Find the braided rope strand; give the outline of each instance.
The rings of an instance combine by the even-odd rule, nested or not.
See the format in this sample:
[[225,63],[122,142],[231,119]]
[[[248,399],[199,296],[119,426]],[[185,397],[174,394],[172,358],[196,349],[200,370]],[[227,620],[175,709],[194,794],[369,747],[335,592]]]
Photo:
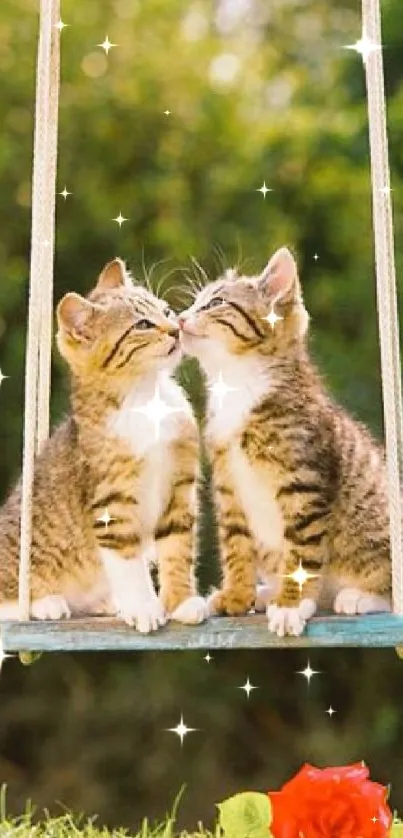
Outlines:
[[[32,509],[35,453],[48,432],[48,411],[50,374],[45,369],[50,363],[52,289],[48,288],[52,283],[54,236],[55,187],[57,144],[57,96],[54,92],[59,83],[59,33],[55,25],[59,18],[59,0],[41,0],[39,42],[38,46],[32,199],[32,229],[27,343],[26,350],[24,433],[20,535],[19,612],[21,621],[29,619],[30,607],[30,555],[32,539]],[[41,381],[41,390],[39,398],[39,381]]]
[[[394,253],[393,222],[390,186],[383,62],[382,49],[370,53],[366,62],[366,75],[372,183],[373,217],[375,240],[376,280],[382,380],[384,420],[389,500],[393,598],[394,612],[403,615],[403,539],[401,490],[403,485],[403,423],[398,313]],[[381,25],[380,0],[363,0],[363,33],[372,43],[381,45]]]
[[48,128],[46,162],[47,167],[46,186],[46,205],[47,211],[45,239],[48,243],[44,252],[45,260],[43,267],[41,293],[41,333],[39,347],[39,371],[37,417],[37,453],[41,450],[43,444],[49,436],[50,418],[51,364],[53,312],[53,281],[55,225],[55,201],[57,158],[58,113],[60,78],[60,38],[58,30],[54,28],[60,17],[59,1],[53,2],[52,15],[52,31],[53,35],[50,46],[50,83],[48,107]]

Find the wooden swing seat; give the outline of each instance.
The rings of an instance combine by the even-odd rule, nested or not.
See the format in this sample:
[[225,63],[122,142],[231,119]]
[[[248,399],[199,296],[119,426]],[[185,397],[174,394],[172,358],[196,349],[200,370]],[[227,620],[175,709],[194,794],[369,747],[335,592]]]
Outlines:
[[5,621],[1,623],[1,639],[5,653],[14,653],[23,650],[35,652],[122,651],[154,651],[271,648],[358,647],[395,647],[403,644],[403,617],[388,613],[351,617],[325,615],[313,618],[302,636],[281,638],[269,632],[265,615],[249,615],[235,618],[229,617],[213,618],[200,626],[185,626],[173,623],[148,635],[141,634],[118,620],[106,618],[76,619],[60,621]]

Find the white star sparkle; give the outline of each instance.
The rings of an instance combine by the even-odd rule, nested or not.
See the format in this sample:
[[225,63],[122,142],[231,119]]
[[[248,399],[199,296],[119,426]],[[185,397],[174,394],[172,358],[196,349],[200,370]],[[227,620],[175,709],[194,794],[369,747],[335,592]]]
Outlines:
[[273,191],[272,189],[267,187],[264,180],[262,187],[261,187],[258,189],[255,190],[258,191],[262,193],[264,200],[265,198],[267,193]]
[[57,193],[64,198],[65,201],[69,195],[74,194],[67,190],[67,189],[66,185],[63,190],[61,192]]
[[320,671],[316,671],[311,668],[309,660],[308,659],[307,665],[304,670],[296,672],[298,673],[296,674],[300,674],[305,677],[308,683],[310,685],[310,681],[315,674],[320,674]]
[[367,36],[365,32],[363,32],[361,37],[358,41],[353,44],[347,45],[343,48],[355,51],[362,56],[363,62],[365,66],[371,54],[378,50],[382,49],[382,45],[374,42],[370,40]]
[[298,585],[300,594],[302,591],[303,587],[309,579],[317,578],[318,574],[313,574],[306,571],[303,567],[300,560],[300,562],[297,569],[292,573],[284,575],[284,578],[288,578],[294,581]]
[[379,191],[384,195],[388,195],[394,190],[389,186],[385,186],[381,188],[380,189]]
[[123,223],[129,220],[129,219],[122,216],[121,212],[119,212],[119,214],[116,218],[112,219],[114,221],[119,224],[119,227],[121,227]]
[[0,387],[1,387],[3,380],[4,380],[10,377],[8,376],[3,374],[0,368]]
[[318,262],[319,256],[316,252],[313,257],[313,258],[316,262],[317,260]]
[[217,402],[219,409],[222,409],[224,400],[227,395],[231,392],[235,392],[238,388],[231,387],[226,384],[220,371],[216,380],[213,384],[209,385],[208,388]]
[[266,317],[262,318],[265,320],[271,325],[272,329],[274,329],[275,324],[279,321],[283,319],[280,315],[279,317],[275,312],[273,307],[272,307],[269,313]]
[[183,719],[183,715],[181,715],[180,721],[177,726],[166,730],[174,733],[179,737],[181,741],[181,745],[183,745],[183,741],[185,737],[188,733],[197,731],[199,729],[190,728],[185,724]]
[[244,690],[246,694],[248,699],[249,699],[250,693],[254,690],[258,688],[250,683],[249,677],[248,676],[246,683],[238,688]]
[[204,657],[204,661],[205,659],[207,663],[211,663],[209,662],[213,659],[212,657],[208,652]]
[[325,711],[329,716],[331,718],[337,711],[332,708],[332,706],[328,706],[330,707]]
[[59,31],[61,33],[63,29],[70,25],[65,23],[60,19],[59,20],[57,24],[55,24],[55,29],[56,27]]
[[172,113],[168,110],[165,110],[164,113],[167,117],[169,115]]
[[162,422],[171,414],[181,411],[181,408],[176,408],[172,407],[162,400],[160,394],[160,387],[158,382],[155,387],[153,398],[148,401],[143,407],[137,408],[130,408],[131,412],[141,413],[147,417],[154,424],[156,441],[160,436],[161,426]]
[[109,513],[108,508],[106,508],[102,516],[98,517],[96,520],[100,522],[105,524],[105,528],[107,529],[109,524],[113,519],[114,521],[113,517],[111,517]]
[[97,44],[97,46],[101,47],[105,52],[108,56],[109,51],[114,47],[118,46],[118,45],[109,41],[108,35],[107,34],[105,40],[101,43]]

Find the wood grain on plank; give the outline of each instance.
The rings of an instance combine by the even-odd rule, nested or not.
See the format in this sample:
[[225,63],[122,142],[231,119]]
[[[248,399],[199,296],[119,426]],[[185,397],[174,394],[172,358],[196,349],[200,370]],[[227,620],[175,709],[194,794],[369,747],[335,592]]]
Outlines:
[[392,614],[379,614],[360,617],[320,617],[312,620],[304,634],[299,637],[280,638],[268,632],[266,618],[261,615],[250,615],[240,618],[214,618],[199,626],[185,626],[173,623],[151,634],[142,635],[119,621],[102,618],[56,621],[6,622],[0,623],[4,652],[31,651],[84,651],[177,650],[255,648],[351,647],[391,647],[403,645],[403,618]]

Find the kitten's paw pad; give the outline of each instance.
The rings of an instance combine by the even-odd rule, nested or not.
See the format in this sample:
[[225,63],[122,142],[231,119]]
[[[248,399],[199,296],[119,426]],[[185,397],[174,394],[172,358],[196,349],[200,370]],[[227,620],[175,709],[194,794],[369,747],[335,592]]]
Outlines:
[[195,595],[188,598],[181,603],[171,614],[171,619],[189,625],[194,625],[202,623],[208,617],[208,609],[206,600],[204,598]]
[[166,623],[167,619],[164,609],[157,597],[140,603],[133,602],[123,603],[119,604],[116,611],[116,616],[130,626],[135,628],[141,633],[149,633],[155,631]]
[[351,615],[381,612],[387,612],[391,611],[391,604],[389,600],[378,595],[362,591],[357,588],[343,588],[337,595],[334,602],[334,611],[339,614]]
[[228,590],[216,590],[207,599],[207,604],[208,616],[212,616],[222,614],[227,614],[233,616],[245,614],[251,609],[253,602],[253,596],[252,592],[249,597],[241,592]]
[[31,607],[31,614],[34,619],[41,620],[59,620],[65,618],[70,618],[71,612],[67,602],[64,597],[57,595],[50,595],[34,601],[33,600]]
[[299,636],[303,633],[306,623],[314,614],[316,610],[316,603],[310,599],[305,599],[296,607],[284,607],[273,604],[267,607],[268,626],[270,631],[274,633],[279,637],[283,637],[287,635]]

